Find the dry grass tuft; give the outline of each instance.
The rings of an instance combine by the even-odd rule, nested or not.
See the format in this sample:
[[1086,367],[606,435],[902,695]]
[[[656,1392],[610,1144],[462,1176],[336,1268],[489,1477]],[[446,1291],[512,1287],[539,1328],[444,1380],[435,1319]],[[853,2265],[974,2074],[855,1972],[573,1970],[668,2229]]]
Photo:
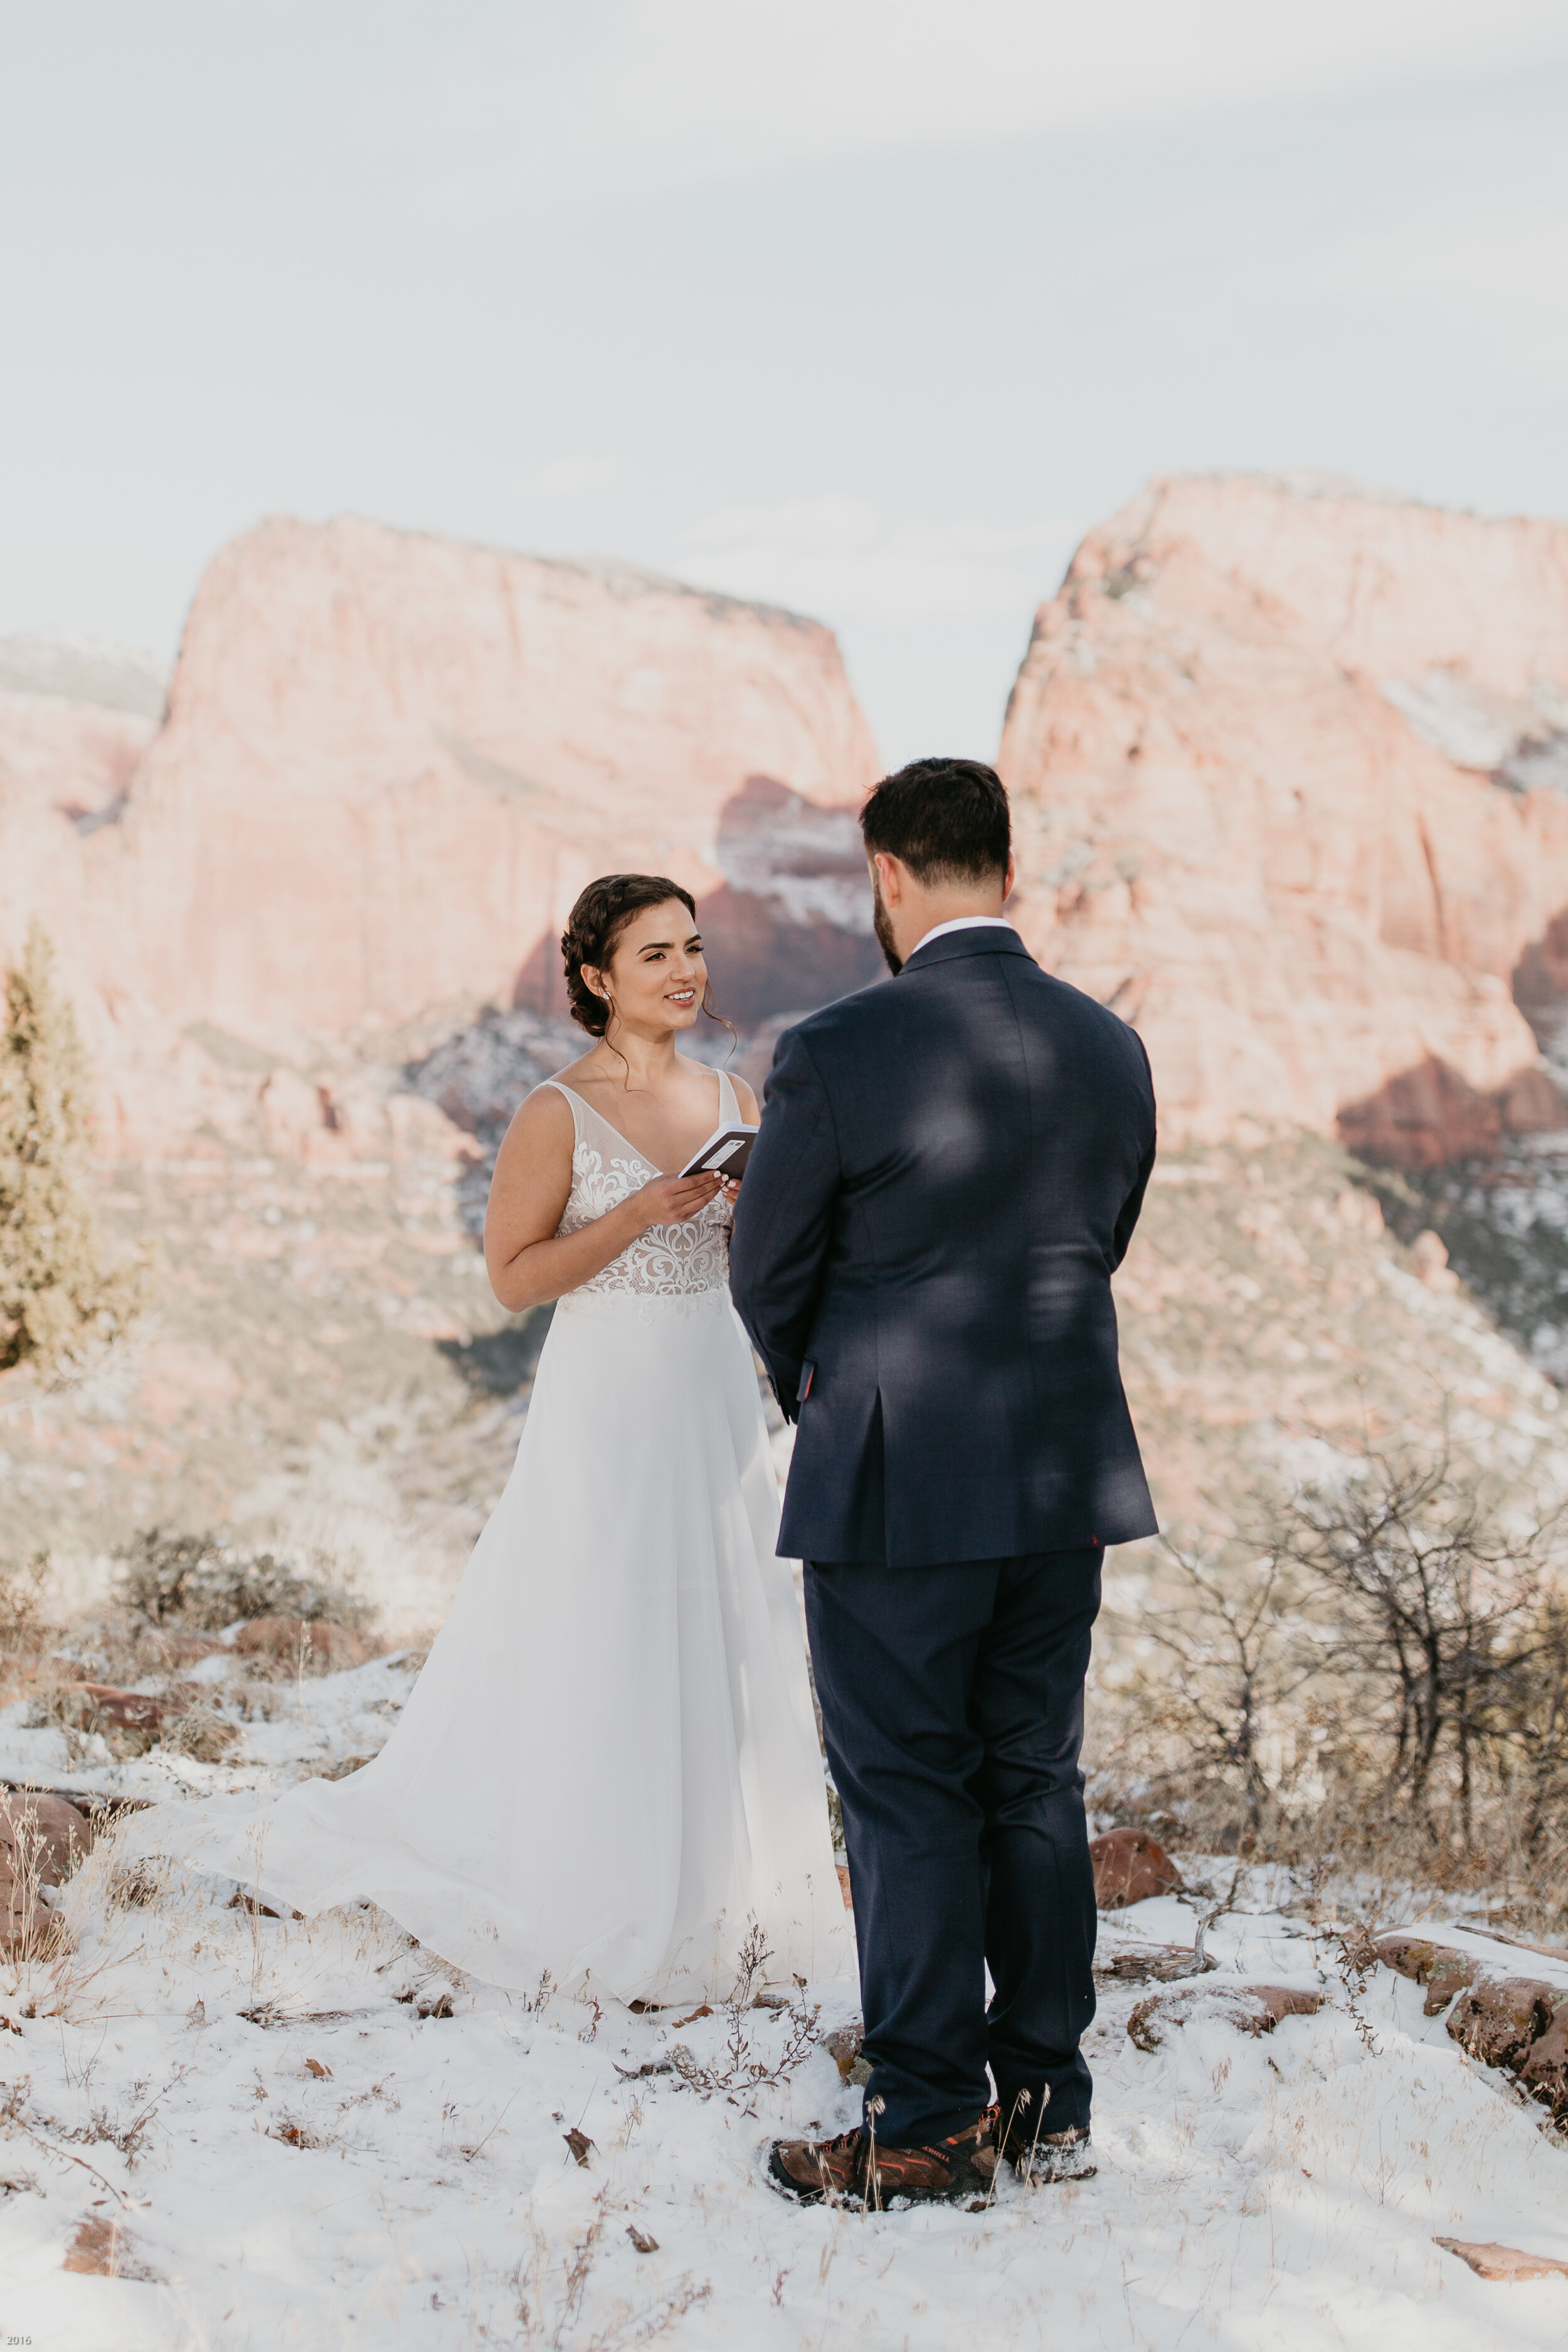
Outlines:
[[[676,2043],[669,2053],[669,2063],[678,2079],[705,2100],[720,2095],[751,2114],[759,2092],[786,2083],[816,2043],[819,2005],[808,2005],[800,1993],[781,2011],[770,1997],[764,2004],[756,1992],[770,1956],[760,1927],[754,1921],[742,1946],[735,1986],[723,2009],[728,2025],[723,2060],[710,2066],[699,2062],[684,2044]],[[755,2042],[755,2020],[759,2011],[775,2022],[782,2014],[789,2025],[783,2048],[772,2056],[760,2055]]]
[[584,2352],[619,2352],[619,2347],[652,2342],[711,2297],[710,2284],[695,2283],[688,2273],[640,2305],[620,2298],[588,2335],[587,2301],[595,2262],[603,2250],[607,2190],[600,2190],[592,2220],[583,2236],[560,2254],[560,2280],[555,2277],[556,2260],[549,2241],[535,2228],[531,2253],[517,2266],[510,2278],[522,2346],[561,2352],[570,2344]]
[[88,2216],[79,2224],[61,2266],[68,2273],[148,2282],[157,2281],[162,2275],[148,2264],[119,2221],[103,2216]]
[[110,1875],[105,1892],[109,1909],[124,1911],[157,1907],[169,1889],[171,1873],[169,1865],[155,1858],[119,1864]]
[[210,1706],[197,1706],[164,1720],[161,1731],[161,1744],[166,1752],[186,1756],[202,1762],[216,1763],[239,1738],[238,1728]]

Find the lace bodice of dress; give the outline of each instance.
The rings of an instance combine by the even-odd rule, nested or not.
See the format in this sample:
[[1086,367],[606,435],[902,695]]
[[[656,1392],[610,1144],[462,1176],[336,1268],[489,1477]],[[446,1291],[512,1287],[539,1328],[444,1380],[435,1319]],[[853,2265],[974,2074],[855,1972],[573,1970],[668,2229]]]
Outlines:
[[[721,1192],[695,1219],[650,1228],[586,1283],[566,1296],[571,1299],[609,1295],[687,1299],[711,1293],[727,1293],[731,1207]],[[574,1125],[572,1190],[556,1234],[569,1235],[614,1208],[661,1172],[587,1103],[559,1081],[548,1080],[570,1103]],[[739,1108],[729,1077],[719,1072],[719,1123],[739,1120]]]

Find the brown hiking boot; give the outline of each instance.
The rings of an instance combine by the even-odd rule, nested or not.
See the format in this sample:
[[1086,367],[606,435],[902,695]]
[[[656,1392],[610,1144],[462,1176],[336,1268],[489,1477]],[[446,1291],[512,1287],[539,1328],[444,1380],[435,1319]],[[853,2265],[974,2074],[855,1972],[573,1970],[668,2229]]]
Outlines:
[[1012,2164],[1020,2180],[1026,2186],[1052,2185],[1093,2178],[1098,2168],[1093,2160],[1089,2129],[1086,2126],[1069,2126],[1053,2134],[1031,2135],[1022,2116],[1017,2114],[1005,2139],[1002,2152]]
[[834,2203],[863,2196],[862,2148],[869,2149],[867,2136],[858,2127],[839,2136],[819,2142],[775,2140],[770,2150],[767,2171],[771,2185],[801,2204]]
[[772,2185],[801,2204],[840,2203],[857,2210],[884,2210],[897,2200],[911,2202],[956,2201],[990,2193],[995,2177],[997,2110],[988,2107],[971,2126],[936,2143],[913,2147],[887,2147],[860,2127],[823,2143],[776,2141],[770,2151],[768,2173]]

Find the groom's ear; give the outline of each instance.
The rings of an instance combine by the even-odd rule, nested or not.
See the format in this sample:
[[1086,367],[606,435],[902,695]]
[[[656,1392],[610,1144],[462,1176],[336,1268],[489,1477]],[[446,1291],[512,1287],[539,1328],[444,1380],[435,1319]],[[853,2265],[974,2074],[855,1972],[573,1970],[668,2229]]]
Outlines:
[[879,891],[884,906],[896,907],[901,904],[905,870],[900,860],[886,853],[877,852],[870,855],[868,859],[874,887]]

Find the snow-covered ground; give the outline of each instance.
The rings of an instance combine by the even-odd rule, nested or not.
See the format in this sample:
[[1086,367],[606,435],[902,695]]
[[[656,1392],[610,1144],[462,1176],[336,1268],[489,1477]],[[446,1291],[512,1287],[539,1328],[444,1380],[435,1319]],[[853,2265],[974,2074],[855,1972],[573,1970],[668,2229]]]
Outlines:
[[[737,2030],[742,2072],[776,2066],[796,2028],[787,2009],[645,2017],[547,1998],[541,2006],[458,1980],[374,1910],[276,1921],[231,1908],[227,1883],[132,1865],[109,1840],[61,1895],[77,1948],[58,1962],[0,1971],[0,2337],[46,2352],[141,2352],[142,2347],[618,2347],[654,2340],[690,2347],[1124,2347],[1164,2352],[1560,2347],[1568,2339],[1568,2278],[1488,2284],[1433,2241],[1493,2241],[1568,2261],[1568,2153],[1502,2083],[1459,2052],[1411,1983],[1375,1969],[1353,2014],[1330,1937],[1291,1916],[1289,1887],[1257,1872],[1207,1936],[1223,1977],[1321,1989],[1326,2007],[1253,2042],[1218,2020],[1194,2021],[1146,2055],[1124,2031],[1147,1986],[1108,1982],[1091,2036],[1099,2177],[1079,2186],[1024,2192],[1006,2175],[989,2208],[870,2215],[793,2209],[765,2186],[761,2161],[773,2134],[843,2128],[859,2102],[815,2045],[782,2081],[702,2091],[667,2062],[731,2076]],[[284,1688],[288,1705],[218,1768],[153,1755],[125,1765],[0,1715],[0,1773],[154,1797],[283,1780],[378,1746],[409,1684],[402,1665],[384,1662]],[[1200,1904],[1169,1897],[1101,1922],[1100,1957],[1193,1941]],[[1568,1980],[1568,1967],[1468,1934],[1498,1969]],[[816,1987],[819,2033],[855,2013],[851,1987]],[[119,2275],[63,2270],[72,2247]],[[563,2136],[574,2130],[593,2143],[580,2165]]]

